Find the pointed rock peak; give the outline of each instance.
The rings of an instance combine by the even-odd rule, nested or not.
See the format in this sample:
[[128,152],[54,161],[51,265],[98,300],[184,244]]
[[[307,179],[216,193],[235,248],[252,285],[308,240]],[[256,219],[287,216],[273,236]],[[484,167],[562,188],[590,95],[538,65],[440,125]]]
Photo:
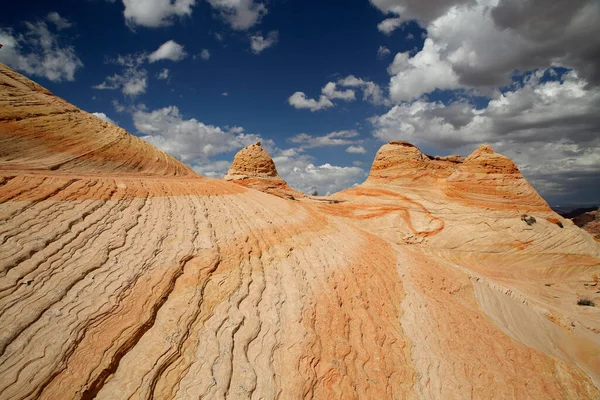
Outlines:
[[491,154],[495,153],[491,145],[485,144],[481,144],[478,148],[478,149],[474,151],[474,153],[476,152],[480,153]]
[[490,145],[480,145],[479,148],[474,151],[464,160],[464,168],[472,170],[475,172],[498,173],[505,174],[512,174],[521,173],[512,160],[505,156],[495,152]]
[[520,209],[550,211],[549,206],[525,179],[513,161],[509,158],[496,152],[488,145],[482,145],[465,159],[464,163],[458,165],[455,172],[447,178],[445,191],[450,197],[475,206],[485,207],[489,209],[512,209],[516,208]]
[[234,158],[232,165],[224,179],[228,180],[232,180],[250,178],[274,178],[279,176],[274,163],[271,157],[261,146],[261,142],[256,143],[248,146],[238,152]]

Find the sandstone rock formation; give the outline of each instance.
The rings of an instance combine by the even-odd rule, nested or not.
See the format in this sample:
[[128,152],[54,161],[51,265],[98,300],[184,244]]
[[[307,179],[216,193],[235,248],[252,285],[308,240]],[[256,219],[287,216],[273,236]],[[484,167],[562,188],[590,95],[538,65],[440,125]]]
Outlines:
[[584,212],[572,218],[573,222],[579,227],[583,229],[600,240],[600,209],[596,209],[596,210]]
[[[577,300],[585,297],[599,303],[600,246],[591,236],[556,214],[526,190],[526,182],[507,160],[484,147],[463,161],[425,156],[408,144],[386,144],[379,153],[366,183],[333,196],[341,201],[335,205],[304,198],[294,201],[271,195],[263,180],[276,179],[274,168],[257,147],[243,152],[228,175],[238,184],[250,179],[262,179],[257,191],[234,183],[202,177],[150,145],[70,105],[4,66],[0,66],[0,343],[0,399],[283,398],[349,399],[438,398],[600,398],[600,308],[577,306]],[[538,221],[530,225],[520,220],[524,212]],[[489,188],[480,194],[477,185]],[[248,154],[260,155],[258,162]]]
[[225,181],[232,181],[240,185],[258,190],[281,197],[290,198],[292,199],[306,197],[303,193],[296,191],[289,187],[285,181],[279,176],[274,163],[270,156],[262,147],[260,141],[239,151],[234,158],[232,165],[228,172],[223,178]]

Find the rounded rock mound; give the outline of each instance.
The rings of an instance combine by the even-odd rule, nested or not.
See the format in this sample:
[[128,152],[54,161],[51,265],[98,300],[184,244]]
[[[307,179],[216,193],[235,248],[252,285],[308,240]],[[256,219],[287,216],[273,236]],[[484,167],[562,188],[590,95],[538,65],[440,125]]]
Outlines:
[[262,147],[260,141],[239,151],[234,158],[232,165],[224,179],[227,180],[234,180],[252,178],[280,178],[275,165],[272,159],[266,151]]
[[286,198],[296,198],[305,197],[305,195],[289,187],[285,181],[278,174],[275,164],[269,154],[262,147],[261,143],[257,142],[244,148],[237,153],[228,172],[222,179],[233,182],[239,185],[250,188],[256,189],[263,192]]
[[410,184],[414,182],[432,181],[449,176],[453,172],[454,164],[462,162],[462,160],[458,155],[451,159],[446,157],[435,157],[429,156],[423,153],[415,146],[408,142],[400,140],[396,140],[382,146],[375,156],[368,179],[379,181],[383,180],[403,184]]

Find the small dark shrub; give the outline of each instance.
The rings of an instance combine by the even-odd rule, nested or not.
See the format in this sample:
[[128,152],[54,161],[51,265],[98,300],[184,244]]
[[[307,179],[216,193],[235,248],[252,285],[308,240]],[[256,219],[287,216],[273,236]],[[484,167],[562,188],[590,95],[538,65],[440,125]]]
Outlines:
[[525,222],[530,226],[536,223],[537,222],[534,216],[529,216],[526,214],[522,214],[521,216],[521,220]]
[[315,190],[312,194],[312,196],[318,196],[318,191]]
[[595,304],[592,300],[588,299],[579,299],[577,303],[578,305],[583,306],[589,306],[594,307],[595,305]]
[[556,221],[556,225],[557,225],[561,228],[563,228],[563,226],[562,222],[558,221],[557,223]]

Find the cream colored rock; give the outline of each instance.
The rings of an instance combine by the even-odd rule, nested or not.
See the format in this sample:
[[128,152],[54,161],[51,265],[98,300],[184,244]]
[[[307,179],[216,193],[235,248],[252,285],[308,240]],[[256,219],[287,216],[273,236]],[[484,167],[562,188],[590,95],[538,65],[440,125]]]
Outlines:
[[[463,160],[435,159],[406,144],[385,145],[366,183],[333,196],[338,203],[319,202],[305,197],[295,201],[267,194],[276,169],[262,148],[243,149],[228,176],[242,177],[231,182],[200,177],[185,166],[146,143],[69,105],[3,65],[0,75],[0,261],[0,399],[158,399],[279,398],[283,399],[528,398],[600,398],[600,308],[577,306],[577,299],[587,297],[599,303],[600,244],[572,223],[557,216],[529,192],[522,194],[526,183],[504,158],[484,149]],[[475,196],[473,187],[481,183],[494,190]],[[523,212],[537,219],[531,226],[520,219]],[[238,184],[255,178],[255,191]],[[447,188],[460,181],[454,193]]]
[[287,184],[279,175],[272,159],[269,155],[262,147],[260,141],[239,151],[234,158],[232,165],[228,172],[222,179],[233,182],[242,186],[252,188],[281,197],[292,199],[306,197],[303,193],[293,190]]

